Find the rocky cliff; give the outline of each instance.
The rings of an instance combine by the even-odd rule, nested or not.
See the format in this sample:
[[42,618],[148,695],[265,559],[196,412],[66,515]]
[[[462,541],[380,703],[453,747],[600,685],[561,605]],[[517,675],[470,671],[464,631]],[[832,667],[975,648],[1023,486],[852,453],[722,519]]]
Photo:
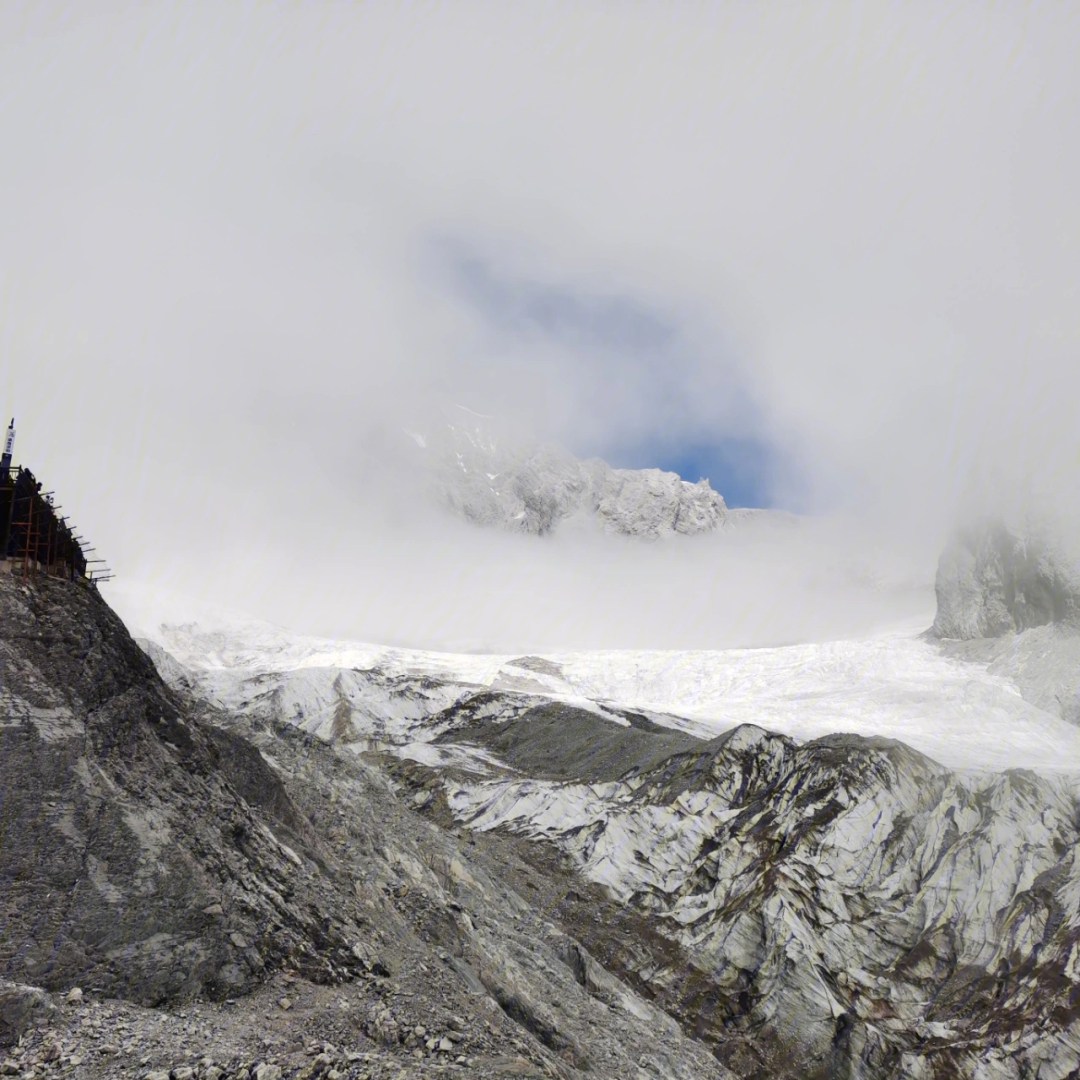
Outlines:
[[247,990],[271,967],[290,962],[319,978],[331,978],[356,964],[350,950],[361,934],[357,926],[331,912],[321,898],[318,865],[327,861],[318,841],[259,755],[227,733],[196,723],[94,590],[75,583],[45,580],[28,587],[7,576],[0,578],[0,759],[2,811],[0,842],[0,973],[55,990],[79,983],[150,1004],[205,994],[221,997]]
[[943,551],[936,576],[937,610],[933,631],[951,654],[990,665],[990,672],[1012,678],[1027,701],[1080,725],[1080,558],[1058,533],[1046,526],[1020,533],[1012,530],[1001,521],[988,520],[958,531]]
[[1015,534],[1001,521],[987,520],[956,532],[940,557],[936,579],[937,611],[933,630],[939,637],[957,639],[990,638],[1048,624],[1076,624],[1080,615],[1080,564],[1045,532],[1034,531],[1024,535]]

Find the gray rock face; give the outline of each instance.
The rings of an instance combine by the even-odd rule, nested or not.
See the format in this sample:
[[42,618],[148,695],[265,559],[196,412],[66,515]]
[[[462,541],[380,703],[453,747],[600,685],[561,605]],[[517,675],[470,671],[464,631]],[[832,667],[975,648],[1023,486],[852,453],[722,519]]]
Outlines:
[[956,533],[940,557],[936,580],[937,612],[933,629],[939,638],[966,639],[994,637],[1052,623],[1076,624],[1080,610],[1080,582],[1076,563],[1044,535],[1016,536],[1001,522],[988,521]]
[[1074,724],[1080,724],[1080,561],[1064,544],[1045,531],[1019,537],[1000,522],[985,522],[956,534],[940,557],[936,581],[937,609],[933,630],[949,654],[988,665],[990,673],[1012,678],[1027,701]]
[[287,958],[321,979],[355,965],[349,948],[360,931],[328,909],[320,894],[318,865],[327,863],[319,843],[264,761],[245,743],[197,723],[184,703],[166,688],[120,622],[94,591],[72,582],[45,581],[29,588],[5,576],[0,590],[0,975],[58,991],[76,984],[152,1003],[206,994],[222,997],[249,989]]

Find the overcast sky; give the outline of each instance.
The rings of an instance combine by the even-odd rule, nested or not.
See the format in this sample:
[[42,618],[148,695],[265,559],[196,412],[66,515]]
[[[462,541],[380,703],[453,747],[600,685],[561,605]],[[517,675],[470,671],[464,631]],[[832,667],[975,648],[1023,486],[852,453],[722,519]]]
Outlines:
[[[1080,9],[1075,4],[556,3],[50,4],[0,3],[0,407],[18,416],[17,458],[36,470],[125,581],[201,593],[310,630],[431,643],[528,643],[531,626],[552,644],[666,644],[832,632],[793,625],[754,633],[711,615],[689,631],[680,603],[726,555],[719,548],[620,554],[482,537],[421,514],[398,460],[408,439],[447,400],[496,416],[524,439],[551,440],[624,466],[660,465],[711,482],[734,503],[778,506],[862,524],[926,562],[960,512],[1019,505],[1034,494],[1074,501],[1080,487]],[[642,578],[658,575],[655,593],[634,593]]]

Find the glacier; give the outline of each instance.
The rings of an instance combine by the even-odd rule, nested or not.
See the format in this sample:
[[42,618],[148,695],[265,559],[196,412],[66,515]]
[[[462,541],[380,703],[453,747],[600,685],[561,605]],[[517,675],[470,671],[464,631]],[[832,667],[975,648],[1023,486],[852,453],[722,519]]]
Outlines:
[[898,739],[952,769],[996,769],[1015,767],[1080,771],[1080,728],[1025,700],[1015,679],[990,671],[993,661],[957,659],[920,635],[900,633],[869,639],[738,650],[654,651],[641,650],[545,653],[545,670],[519,666],[512,655],[444,653],[304,637],[256,620],[236,620],[217,626],[194,623],[158,624],[149,639],[197,676],[199,689],[222,707],[240,711],[272,706],[277,717],[292,721],[301,716],[306,730],[328,736],[345,715],[357,740],[421,741],[431,733],[427,719],[480,687],[516,691],[598,709],[612,703],[657,715],[658,722],[708,738],[748,722],[804,742],[837,732]]
[[[1077,638],[1068,603],[1042,603],[1032,581],[1067,581],[1029,542],[1004,544],[993,534],[943,556],[937,580],[937,634],[910,624],[867,637],[751,649],[558,651],[470,654],[399,648],[299,635],[237,614],[144,625],[143,645],[169,685],[257,735],[270,761],[276,732],[294,729],[383,768],[406,805],[505,860],[546,866],[566,888],[545,912],[608,970],[704,1043],[730,1072],[745,1078],[1068,1080],[1080,1067],[1080,731],[1068,706]],[[1007,562],[1016,553],[1032,574],[1012,573]],[[995,638],[979,637],[999,611]]]

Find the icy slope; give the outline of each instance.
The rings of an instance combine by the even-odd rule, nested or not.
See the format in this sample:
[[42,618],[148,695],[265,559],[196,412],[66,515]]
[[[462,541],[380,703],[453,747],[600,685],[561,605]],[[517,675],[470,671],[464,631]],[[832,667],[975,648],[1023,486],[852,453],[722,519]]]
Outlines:
[[258,710],[343,740],[429,741],[438,734],[424,720],[481,687],[537,695],[599,709],[614,705],[657,713],[659,721],[708,738],[747,722],[803,741],[840,732],[899,739],[949,768],[999,769],[1021,767],[1080,771],[1080,730],[1023,699],[1010,677],[989,673],[986,665],[943,656],[936,644],[908,636],[748,650],[657,652],[634,651],[555,654],[537,658],[424,652],[297,636],[262,622],[237,620],[210,628],[192,624],[160,626],[153,635],[158,644],[195,674],[201,693],[232,710]]
[[[474,830],[507,830],[557,845],[583,873],[626,906],[642,912],[708,976],[713,988],[693,1001],[698,1029],[716,1033],[721,1060],[745,1076],[962,1077],[1068,1076],[1080,1062],[1080,965],[1080,875],[1076,777],[1043,778],[1023,770],[963,779],[898,743],[833,735],[802,746],[753,726],[744,727],[611,783],[556,782],[516,777],[474,782],[448,777],[445,784],[454,816]],[[627,964],[659,994],[676,992],[685,974],[659,967],[647,957]],[[782,1070],[769,1050],[801,1066]],[[582,721],[566,711],[566,728]]]
[[693,652],[592,653],[555,657],[575,692],[598,700],[613,700],[627,706],[673,712],[696,721],[712,734],[749,722],[803,741],[838,732],[898,739],[951,768],[988,768],[1033,767],[1080,770],[1080,730],[1023,700],[1011,678],[989,674],[985,666],[944,657],[935,645],[909,636],[866,641],[831,642],[770,649]]

